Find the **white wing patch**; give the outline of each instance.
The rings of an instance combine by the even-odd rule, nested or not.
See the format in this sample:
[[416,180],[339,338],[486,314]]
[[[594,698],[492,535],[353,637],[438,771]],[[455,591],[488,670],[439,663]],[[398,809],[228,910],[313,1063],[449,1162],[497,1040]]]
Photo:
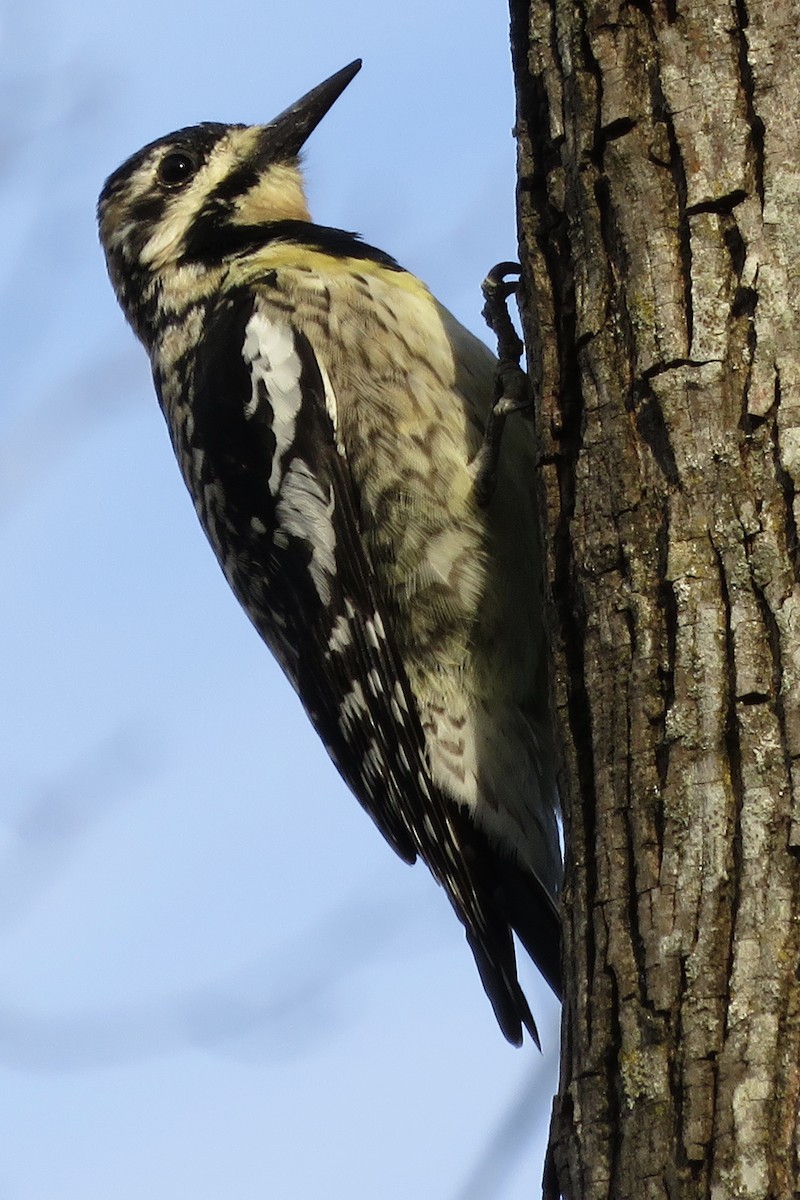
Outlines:
[[[252,387],[251,395],[244,409],[245,419],[251,419],[257,411],[260,400],[259,384],[267,390],[274,413],[273,429],[277,444],[269,484],[272,495],[277,490],[283,457],[294,436],[295,424],[302,402],[301,376],[302,364],[296,346],[295,335],[290,325],[273,319],[258,305],[246,326],[242,355],[251,370]],[[323,387],[325,408],[332,422],[337,451],[344,456],[344,448],[339,435],[337,401],[329,375],[323,363],[315,356]]]
[[335,574],[335,533],[332,517],[335,503],[332,488],[326,494],[306,463],[300,457],[292,459],[281,483],[276,511],[278,530],[275,535],[276,544],[285,536],[295,536],[304,540],[312,551],[308,569],[322,605],[329,605],[331,597],[331,581]]
[[351,646],[353,641],[349,621],[345,617],[340,614],[337,618],[331,630],[328,641],[328,654],[341,653],[347,650]]
[[345,456],[344,446],[341,440],[338,423],[338,412],[336,398],[331,381],[323,363],[317,357],[317,364],[323,384],[326,410],[331,420],[333,427],[336,449],[341,456]]
[[[332,487],[323,487],[307,463],[296,451],[297,424],[304,403],[303,382],[304,362],[298,349],[297,334],[288,322],[273,318],[262,306],[257,305],[246,325],[242,353],[251,375],[251,392],[244,408],[245,420],[253,419],[263,404],[271,409],[271,424],[275,445],[268,481],[269,491],[276,500],[277,529],[274,534],[275,545],[287,545],[290,537],[301,538],[310,549],[309,574],[323,605],[330,604],[331,582],[336,573],[334,514],[335,500]],[[321,364],[317,363],[324,392],[324,404],[336,430],[336,404],[329,377]]]
[[285,457],[295,438],[296,421],[302,404],[301,378],[302,364],[296,348],[294,333],[289,325],[272,320],[258,307],[246,325],[242,354],[251,372],[251,395],[245,406],[244,412],[247,419],[254,417],[262,400],[262,388],[266,391],[273,412],[272,427],[276,443],[268,485],[273,497],[281,486]]

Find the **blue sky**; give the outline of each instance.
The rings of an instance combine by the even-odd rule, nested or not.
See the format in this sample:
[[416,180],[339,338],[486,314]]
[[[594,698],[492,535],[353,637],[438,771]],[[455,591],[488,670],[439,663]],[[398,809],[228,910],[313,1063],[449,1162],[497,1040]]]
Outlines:
[[[173,0],[70,4],[41,2],[0,17],[0,86],[6,115],[0,158],[0,335],[5,385],[0,403],[0,539],[5,572],[0,650],[0,1199],[109,1200],[241,1197],[456,1200],[527,1200],[537,1192],[557,1061],[557,1007],[529,964],[522,966],[546,1052],[507,1047],[485,999],[460,927],[426,872],[398,861],[340,782],[284,679],[230,595],[179,479],[144,357],[115,305],[96,238],[93,207],[104,177],[143,142],[197,120],[263,122],[357,55],[365,67],[310,140],[306,159],[312,212],[325,223],[357,230],[420,275],[463,322],[482,335],[480,281],[494,261],[515,257],[513,99],[506,10],[489,0],[392,3],[182,5]],[[516,1112],[526,1149],[484,1158]],[[491,1174],[502,1160],[514,1162],[508,1176]]]

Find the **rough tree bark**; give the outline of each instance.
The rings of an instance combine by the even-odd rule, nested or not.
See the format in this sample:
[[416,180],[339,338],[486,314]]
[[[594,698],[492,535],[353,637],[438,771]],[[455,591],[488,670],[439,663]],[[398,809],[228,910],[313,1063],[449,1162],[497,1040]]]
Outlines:
[[714,1197],[785,1200],[799,1193],[798,1094],[800,1087],[800,623],[798,482],[800,478],[800,6],[796,0],[634,0],[629,4],[583,0],[512,0],[512,37],[518,93],[519,210],[526,341],[537,394],[555,666],[555,703],[562,744],[568,863],[565,903],[567,992],[564,1014],[561,1084],[554,1111],[546,1192],[574,1200]]

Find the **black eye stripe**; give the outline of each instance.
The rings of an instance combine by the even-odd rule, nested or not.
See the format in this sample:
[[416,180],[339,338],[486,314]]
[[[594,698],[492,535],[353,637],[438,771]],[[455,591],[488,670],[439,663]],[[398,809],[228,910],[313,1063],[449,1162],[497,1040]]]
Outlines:
[[158,168],[158,179],[164,185],[171,188],[178,188],[189,182],[197,172],[199,163],[194,154],[185,150],[175,150],[166,154],[161,161]]

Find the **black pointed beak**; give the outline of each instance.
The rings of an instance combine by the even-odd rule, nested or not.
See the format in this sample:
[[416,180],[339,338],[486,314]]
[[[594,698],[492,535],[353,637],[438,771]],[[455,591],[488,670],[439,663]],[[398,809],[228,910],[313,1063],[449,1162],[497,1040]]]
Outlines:
[[296,157],[310,135],[361,68],[361,59],[356,59],[310,91],[283,112],[265,127],[270,155],[273,162]]

